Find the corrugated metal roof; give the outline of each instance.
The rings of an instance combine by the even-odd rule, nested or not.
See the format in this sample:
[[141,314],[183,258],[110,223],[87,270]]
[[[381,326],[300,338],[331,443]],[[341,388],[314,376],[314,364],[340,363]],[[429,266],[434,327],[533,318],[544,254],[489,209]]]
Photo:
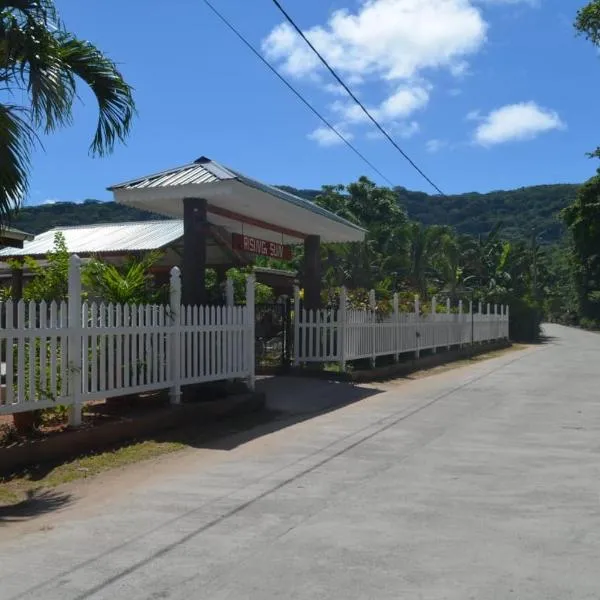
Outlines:
[[55,235],[58,231],[63,233],[69,252],[73,253],[88,254],[120,252],[149,251],[162,248],[183,237],[183,220],[161,220],[155,221],[105,224],[70,227],[56,227],[37,236],[31,241],[24,243],[23,249],[13,248],[5,248],[0,251],[0,259],[5,258],[23,256],[44,256],[53,249]]
[[213,183],[236,178],[233,174],[225,168],[211,160],[204,157],[202,157],[193,163],[132,180],[110,187],[109,190],[124,189],[136,189],[166,187],[195,184],[206,184]]
[[34,235],[15,228],[9,227],[0,227],[0,236],[8,239],[23,240],[33,240]]
[[216,183],[234,179],[247,186],[254,188],[309,211],[357,230],[365,232],[363,228],[319,206],[313,202],[272,186],[268,185],[221,165],[215,161],[203,156],[198,159],[193,163],[181,167],[158,173],[112,186],[108,189],[112,191],[119,190],[131,190],[149,188],[171,187],[192,184],[203,184]]

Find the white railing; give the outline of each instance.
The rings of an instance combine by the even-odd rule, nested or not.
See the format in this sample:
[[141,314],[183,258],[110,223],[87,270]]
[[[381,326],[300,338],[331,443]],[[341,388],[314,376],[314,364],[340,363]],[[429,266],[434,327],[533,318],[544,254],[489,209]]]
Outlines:
[[296,288],[294,310],[294,364],[317,362],[338,362],[343,370],[347,361],[368,358],[374,363],[379,356],[394,356],[397,361],[400,354],[413,352],[417,358],[422,350],[431,350],[435,352],[474,343],[509,338],[509,315],[508,306],[478,304],[477,313],[470,302],[468,312],[464,312],[462,300],[454,308],[448,299],[443,313],[438,310],[436,298],[432,299],[430,314],[423,314],[418,297],[415,297],[413,312],[400,312],[398,296],[394,295],[392,312],[388,315],[383,315],[377,311],[374,290],[370,294],[370,308],[361,311],[347,308],[346,289],[341,290],[339,309],[306,310],[301,308],[299,292]]
[[72,425],[80,424],[82,406],[85,402],[169,388],[172,403],[180,403],[181,385],[230,379],[245,379],[254,387],[254,277],[247,277],[246,305],[233,306],[233,282],[227,281],[227,306],[181,306],[181,281],[178,267],[171,271],[170,304],[140,306],[99,303],[82,303],[80,258],[73,256],[70,261],[68,303],[7,302],[1,305],[0,340],[0,363],[4,380],[0,390],[0,415],[46,408],[60,404],[70,406]]

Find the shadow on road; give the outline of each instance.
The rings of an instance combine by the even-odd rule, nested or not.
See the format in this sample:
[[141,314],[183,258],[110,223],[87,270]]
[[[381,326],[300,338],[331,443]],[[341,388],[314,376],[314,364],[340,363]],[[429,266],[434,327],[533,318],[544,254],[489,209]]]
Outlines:
[[257,390],[266,394],[266,405],[264,409],[246,414],[229,417],[209,423],[193,425],[181,429],[164,432],[157,439],[184,443],[193,447],[223,450],[231,450],[242,444],[323,414],[334,411],[377,394],[383,390],[354,385],[350,383],[298,377],[284,377],[280,376],[261,379],[257,383]]
[[63,508],[71,503],[71,495],[50,490],[43,491],[29,491],[25,499],[18,503],[6,506],[0,506],[0,525],[21,521]]

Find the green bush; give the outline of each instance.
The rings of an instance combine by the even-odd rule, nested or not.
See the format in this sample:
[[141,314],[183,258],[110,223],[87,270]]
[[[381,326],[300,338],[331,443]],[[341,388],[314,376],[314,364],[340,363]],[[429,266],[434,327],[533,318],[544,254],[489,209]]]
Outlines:
[[509,336],[512,341],[529,342],[539,341],[541,333],[542,311],[538,306],[528,299],[520,298],[515,298],[509,302],[510,309],[509,330]]

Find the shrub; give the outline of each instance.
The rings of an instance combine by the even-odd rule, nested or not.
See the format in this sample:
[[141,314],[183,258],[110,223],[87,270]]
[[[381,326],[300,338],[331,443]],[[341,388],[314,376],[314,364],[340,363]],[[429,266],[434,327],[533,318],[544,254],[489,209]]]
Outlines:
[[541,332],[542,310],[538,306],[528,299],[520,298],[512,298],[509,303],[510,308],[509,331],[509,338],[514,341],[528,342],[539,341]]

